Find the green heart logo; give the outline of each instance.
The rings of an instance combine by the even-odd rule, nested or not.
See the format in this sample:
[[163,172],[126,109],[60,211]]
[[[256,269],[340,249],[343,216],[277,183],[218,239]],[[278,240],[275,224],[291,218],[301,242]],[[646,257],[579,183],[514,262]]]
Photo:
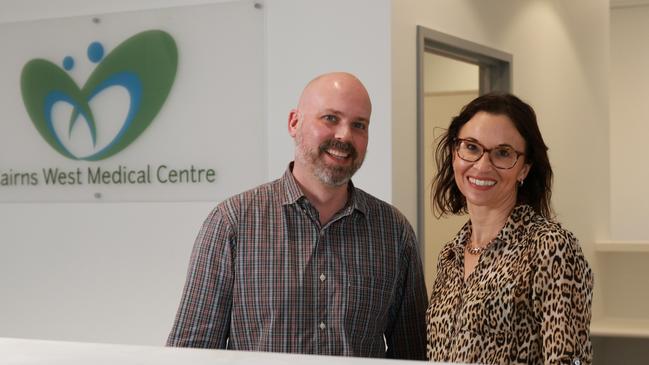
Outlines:
[[[50,61],[42,59],[33,59],[24,66],[21,75],[21,85],[22,97],[28,114],[35,127],[46,142],[59,153],[71,159],[95,161],[105,159],[123,150],[139,137],[155,118],[168,96],[174,81],[177,68],[178,54],[175,42],[168,33],[158,30],[151,30],[136,34],[123,42],[104,58],[103,46],[98,42],[92,42],[88,48],[88,58],[98,64],[82,88],[79,88],[66,72],[74,66],[74,60],[67,56],[63,61],[63,69]],[[76,124],[81,120],[85,121],[89,130],[93,146],[96,147],[97,138],[96,122],[89,103],[100,92],[115,86],[122,86],[128,91],[130,103],[126,117],[114,138],[105,146],[86,156],[77,156],[65,146],[54,126],[52,111],[56,103],[62,102],[73,106],[67,130],[69,138]]]

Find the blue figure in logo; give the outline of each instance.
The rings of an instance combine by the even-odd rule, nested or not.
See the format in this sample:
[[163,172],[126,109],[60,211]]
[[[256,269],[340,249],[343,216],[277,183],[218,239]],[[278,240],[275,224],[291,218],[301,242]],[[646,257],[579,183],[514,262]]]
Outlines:
[[93,62],[93,63],[97,63],[103,58],[104,54],[104,48],[102,44],[96,41],[91,43],[88,47],[87,53],[89,60]]
[[70,71],[74,66],[74,59],[70,56],[66,56],[63,60],[63,67],[66,71]]

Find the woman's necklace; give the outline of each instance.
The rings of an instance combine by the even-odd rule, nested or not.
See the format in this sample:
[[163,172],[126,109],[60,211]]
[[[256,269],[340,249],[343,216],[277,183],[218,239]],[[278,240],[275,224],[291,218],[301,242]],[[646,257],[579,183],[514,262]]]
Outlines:
[[[470,243],[476,241],[471,239],[472,235],[473,237],[473,232],[466,238],[465,251],[466,252],[472,255],[477,256],[482,254],[491,246],[494,241],[498,240],[497,235],[491,240],[483,247],[481,247],[476,245],[474,246]],[[503,227],[506,222],[506,220],[504,224],[503,222]],[[501,228],[502,230],[502,225]]]
[[465,251],[472,255],[480,255],[487,249],[489,245],[488,245],[484,247],[474,246],[476,247],[469,245],[471,244],[467,244],[466,246],[465,244]]
[[474,246],[470,243],[473,241],[469,239],[466,241],[468,241],[465,245],[465,251],[470,254],[476,256],[480,255],[486,251],[496,239],[495,237],[494,239],[488,242],[484,247],[478,246]]

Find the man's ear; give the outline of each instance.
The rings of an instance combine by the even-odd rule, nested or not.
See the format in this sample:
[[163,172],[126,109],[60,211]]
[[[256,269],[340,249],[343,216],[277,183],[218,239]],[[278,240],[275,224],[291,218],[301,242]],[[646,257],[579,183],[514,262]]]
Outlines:
[[295,137],[296,134],[299,126],[299,112],[297,109],[293,109],[289,112],[288,121],[288,131],[291,136],[291,137]]

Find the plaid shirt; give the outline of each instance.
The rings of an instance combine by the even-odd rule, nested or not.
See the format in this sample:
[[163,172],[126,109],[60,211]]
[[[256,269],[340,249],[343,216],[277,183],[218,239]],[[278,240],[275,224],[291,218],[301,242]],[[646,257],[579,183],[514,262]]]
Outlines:
[[348,204],[323,226],[319,223],[318,213],[301,192],[291,172],[292,164],[282,178],[230,198],[217,206],[206,219],[198,236],[191,256],[187,279],[180,305],[167,345],[175,346],[349,356],[425,359],[425,315],[427,300],[420,259],[413,230],[403,215],[391,206],[350,185],[350,198]]

